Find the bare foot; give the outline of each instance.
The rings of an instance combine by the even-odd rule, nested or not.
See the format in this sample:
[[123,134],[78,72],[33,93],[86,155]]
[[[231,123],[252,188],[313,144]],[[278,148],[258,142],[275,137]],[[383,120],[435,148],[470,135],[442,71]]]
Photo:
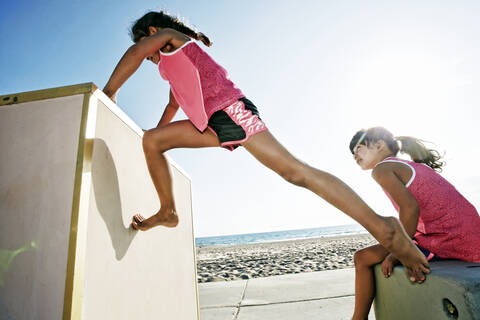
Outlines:
[[172,228],[177,226],[179,221],[178,216],[175,211],[176,210],[170,209],[165,209],[161,208],[156,214],[146,219],[139,214],[135,215],[132,220],[132,229],[138,230],[145,231],[157,226],[163,226],[167,227]]
[[395,256],[404,266],[409,277],[410,281],[421,283],[425,280],[426,276],[424,276],[430,272],[429,268],[429,264],[426,258],[408,236],[399,221],[393,217],[385,217],[383,218],[386,223],[386,227],[389,231],[389,236],[380,243]]

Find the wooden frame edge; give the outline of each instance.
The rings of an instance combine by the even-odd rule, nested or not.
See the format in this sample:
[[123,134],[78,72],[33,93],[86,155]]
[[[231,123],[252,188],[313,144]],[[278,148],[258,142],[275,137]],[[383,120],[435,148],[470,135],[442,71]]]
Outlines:
[[0,95],[0,107],[5,106],[22,103],[61,97],[74,95],[91,93],[97,89],[97,87],[94,83],[90,82],[88,83],[58,87],[40,90],[31,91],[4,95]]

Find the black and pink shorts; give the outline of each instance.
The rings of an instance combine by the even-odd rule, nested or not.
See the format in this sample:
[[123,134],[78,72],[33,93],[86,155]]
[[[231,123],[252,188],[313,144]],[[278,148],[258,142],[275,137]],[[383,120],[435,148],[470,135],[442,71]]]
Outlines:
[[425,256],[429,262],[434,261],[438,261],[445,260],[441,258],[427,249],[420,246],[415,238],[412,239],[412,240],[416,245],[418,248]]
[[259,116],[259,112],[253,103],[244,97],[229,106],[212,114],[208,123],[208,127],[218,138],[222,147],[232,151],[238,147],[250,137],[257,133],[267,130],[267,128]]

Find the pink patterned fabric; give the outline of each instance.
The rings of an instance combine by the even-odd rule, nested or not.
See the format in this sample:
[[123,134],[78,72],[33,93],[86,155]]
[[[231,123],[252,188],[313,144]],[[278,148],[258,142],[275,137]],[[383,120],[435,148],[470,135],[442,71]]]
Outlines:
[[227,147],[230,151],[232,146],[238,145],[245,141],[247,141],[249,138],[257,133],[267,130],[267,128],[263,121],[259,119],[257,115],[253,114],[251,110],[245,109],[245,104],[241,101],[237,101],[229,106],[223,109],[236,124],[242,127],[244,131],[246,136],[243,140],[235,141],[229,141],[221,144],[222,147]]
[[245,104],[241,101],[237,101],[223,110],[231,117],[234,122],[242,127],[247,135],[253,135],[266,129],[265,124],[256,115],[252,114],[252,111],[245,109]]
[[189,119],[200,131],[204,131],[207,127],[210,116],[215,112],[225,108],[244,96],[240,89],[238,89],[228,77],[227,71],[218,64],[204,51],[193,41],[190,41],[171,53],[164,53],[160,51],[161,57],[159,64],[159,70],[161,75],[165,80],[169,81],[173,95]]
[[[420,209],[417,230],[415,236],[420,246],[430,251],[441,258],[448,258],[480,263],[480,217],[474,206],[458,192],[454,186],[427,165],[391,157],[379,162],[400,162],[410,166],[413,170],[411,180],[407,186],[409,191],[417,201]],[[398,212],[398,206],[386,192]]]

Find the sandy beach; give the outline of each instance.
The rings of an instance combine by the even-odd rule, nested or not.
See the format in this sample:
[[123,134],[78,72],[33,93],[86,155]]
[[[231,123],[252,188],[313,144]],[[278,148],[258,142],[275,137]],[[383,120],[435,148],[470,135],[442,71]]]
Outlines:
[[228,246],[213,246],[197,247],[197,264],[198,282],[226,281],[265,277],[277,275],[349,268],[353,267],[353,255],[356,250],[378,243],[370,234],[327,237],[309,239],[293,240],[278,242]]

